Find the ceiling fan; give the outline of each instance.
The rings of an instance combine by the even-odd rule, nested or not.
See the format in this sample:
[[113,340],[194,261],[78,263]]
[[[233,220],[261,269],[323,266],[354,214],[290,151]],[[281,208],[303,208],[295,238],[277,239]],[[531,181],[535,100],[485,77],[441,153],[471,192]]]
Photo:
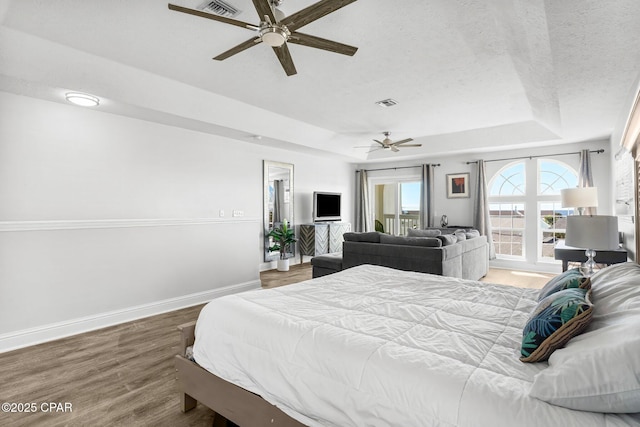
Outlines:
[[283,0],[252,0],[261,22],[256,25],[209,13],[172,4],[168,4],[169,9],[249,29],[258,32],[256,36],[212,58],[216,60],[224,60],[251,47],[263,42],[272,47],[287,75],[291,76],[297,73],[287,43],[292,43],[325,50],[353,57],[358,48],[348,45],[298,32],[298,29],[339,9],[357,0],[322,0],[286,17],[276,7],[280,5]]
[[389,138],[390,132],[386,131],[382,133],[385,135],[385,140],[384,138],[382,142],[376,139],[373,140],[381,146],[377,149],[389,149],[394,152],[400,151],[398,146],[405,147],[421,147],[423,144],[405,144],[414,140],[409,138],[394,142]]

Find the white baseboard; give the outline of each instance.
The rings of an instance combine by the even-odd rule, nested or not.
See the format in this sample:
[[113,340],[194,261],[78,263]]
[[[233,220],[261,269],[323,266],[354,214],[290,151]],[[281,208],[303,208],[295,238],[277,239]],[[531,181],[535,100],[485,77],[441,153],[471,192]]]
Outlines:
[[209,302],[213,299],[226,295],[260,288],[260,281],[256,280],[203,292],[173,298],[123,309],[41,326],[0,335],[0,353],[18,349],[66,337],[107,327],[192,306]]
[[555,274],[559,274],[561,271],[561,262],[543,262],[536,264],[532,264],[522,261],[516,261],[510,260],[498,259],[490,261],[490,268],[493,268],[509,270],[517,270],[534,272]]

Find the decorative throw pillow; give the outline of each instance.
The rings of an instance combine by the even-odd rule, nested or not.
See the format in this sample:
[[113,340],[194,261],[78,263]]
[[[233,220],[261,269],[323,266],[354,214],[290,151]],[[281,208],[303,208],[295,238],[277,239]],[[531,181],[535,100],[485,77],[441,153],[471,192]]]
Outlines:
[[466,232],[463,230],[458,230],[454,232],[454,234],[456,237],[458,242],[463,241],[467,239]]
[[554,293],[565,289],[574,288],[590,289],[591,285],[590,278],[584,277],[578,268],[574,268],[566,271],[551,279],[541,290],[538,297],[538,301],[542,301],[546,297]]
[[437,229],[409,229],[407,235],[410,237],[436,237],[441,235],[441,230]]
[[455,244],[457,241],[456,235],[452,234],[443,234],[445,235],[440,235],[436,237],[442,242],[442,246],[447,246]]
[[523,339],[521,349],[522,356],[520,360],[524,362],[534,362],[545,361],[557,349],[563,346],[573,337],[580,334],[586,327],[591,319],[592,313],[592,305],[589,298],[590,291],[579,288],[571,288],[562,290],[552,294],[540,301],[527,322],[523,331]]
[[600,270],[591,277],[592,287],[592,297],[595,303],[591,322],[584,333],[571,340],[565,347],[554,352],[548,360],[549,366],[536,375],[530,391],[531,396],[555,405],[582,411],[620,413],[640,413],[640,359],[638,352],[640,345],[640,265],[630,262],[614,265]]
[[470,239],[475,238],[480,236],[480,232],[478,230],[472,229],[471,230],[467,230],[465,233],[467,239]]

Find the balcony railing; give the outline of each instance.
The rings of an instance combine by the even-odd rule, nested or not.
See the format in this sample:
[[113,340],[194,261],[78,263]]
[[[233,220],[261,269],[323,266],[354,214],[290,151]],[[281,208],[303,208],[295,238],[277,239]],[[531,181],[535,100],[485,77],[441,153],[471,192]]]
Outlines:
[[407,235],[407,230],[414,228],[419,228],[420,224],[420,219],[419,214],[401,214],[399,217],[399,229],[396,233],[396,226],[395,215],[391,214],[387,214],[383,215],[384,232],[393,235],[398,235],[403,236]]

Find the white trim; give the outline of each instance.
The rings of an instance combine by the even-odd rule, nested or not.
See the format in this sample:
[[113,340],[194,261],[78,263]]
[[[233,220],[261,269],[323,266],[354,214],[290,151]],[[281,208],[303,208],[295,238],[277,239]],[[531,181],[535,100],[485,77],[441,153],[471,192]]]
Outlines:
[[108,219],[86,220],[58,220],[36,221],[0,221],[0,232],[35,231],[64,230],[87,229],[122,228],[175,226],[196,225],[222,224],[241,223],[257,223],[262,221],[262,219],[246,217],[233,217],[231,218],[194,218],[140,219]]
[[553,274],[559,274],[561,271],[561,261],[555,261],[532,263],[523,260],[503,259],[490,260],[490,268],[495,268],[499,269],[538,272]]
[[209,302],[213,299],[226,295],[260,288],[260,281],[256,280],[183,296],[112,311],[31,328],[0,335],[0,353],[5,352],[62,338],[119,324],[188,307]]

